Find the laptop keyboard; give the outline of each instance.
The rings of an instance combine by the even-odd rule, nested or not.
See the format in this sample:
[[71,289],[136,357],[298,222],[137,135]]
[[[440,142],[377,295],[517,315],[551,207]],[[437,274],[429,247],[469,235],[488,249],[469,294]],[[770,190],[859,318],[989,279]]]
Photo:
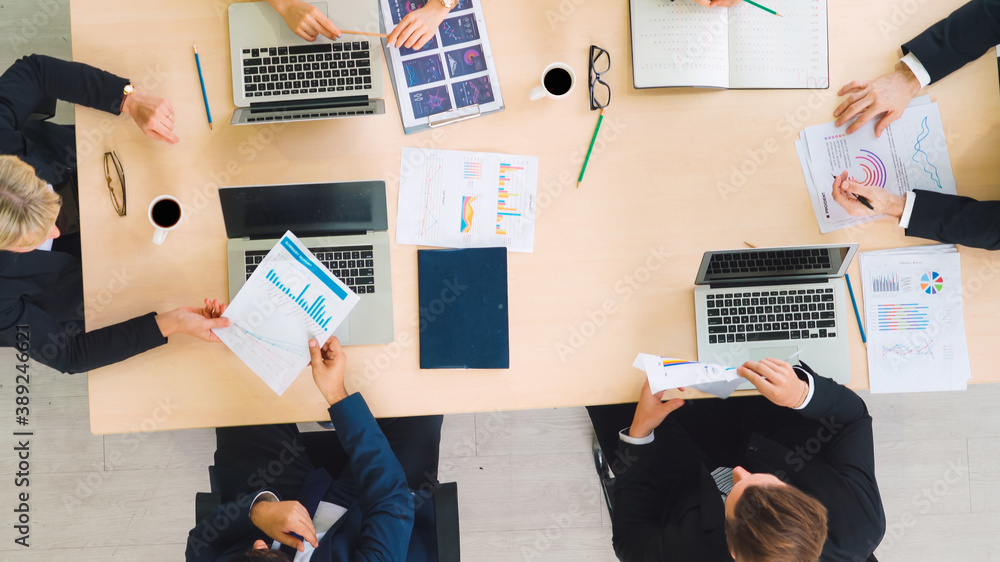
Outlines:
[[741,252],[718,253],[713,255],[708,266],[707,274],[726,274],[760,272],[773,271],[777,272],[788,271],[797,271],[814,269],[819,270],[827,270],[831,268],[829,253],[819,249],[794,249],[792,250],[757,250]]
[[340,41],[336,42],[290,46],[251,48],[241,49],[244,80],[244,93],[247,98],[314,93],[372,90],[371,47],[369,41]]
[[707,317],[710,344],[822,338],[836,337],[836,314],[833,288],[742,292],[722,291],[707,295]]
[[[375,294],[375,278],[372,246],[336,247],[310,248],[318,260],[322,263],[342,282],[358,294]],[[245,251],[246,276],[248,280],[257,266],[269,252],[267,249],[260,251]]]

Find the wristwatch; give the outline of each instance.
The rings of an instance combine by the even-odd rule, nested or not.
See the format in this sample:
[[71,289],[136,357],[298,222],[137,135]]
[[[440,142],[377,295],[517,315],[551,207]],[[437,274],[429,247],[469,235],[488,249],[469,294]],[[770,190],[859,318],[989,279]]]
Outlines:
[[454,8],[457,4],[457,0],[440,0],[441,4],[446,8],[450,10]]
[[123,89],[123,94],[120,109],[120,113],[124,107],[127,97],[134,92],[134,88],[131,83],[127,83]]

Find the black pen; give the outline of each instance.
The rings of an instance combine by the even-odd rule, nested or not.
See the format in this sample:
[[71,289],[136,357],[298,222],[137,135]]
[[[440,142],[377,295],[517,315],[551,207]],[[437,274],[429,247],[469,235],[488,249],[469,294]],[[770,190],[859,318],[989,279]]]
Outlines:
[[[865,197],[852,192],[848,192],[852,195],[862,204],[869,209],[874,211],[875,210],[873,206],[869,200]],[[832,174],[833,179],[837,179],[838,175]]]

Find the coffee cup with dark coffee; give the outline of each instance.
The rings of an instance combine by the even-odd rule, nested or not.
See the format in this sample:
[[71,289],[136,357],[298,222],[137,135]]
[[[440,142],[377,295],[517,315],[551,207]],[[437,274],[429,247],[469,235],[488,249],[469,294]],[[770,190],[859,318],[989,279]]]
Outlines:
[[573,90],[575,86],[576,77],[572,67],[565,63],[559,62],[548,65],[542,73],[541,84],[533,89],[529,94],[529,98],[533,101],[547,97],[551,99],[560,99],[569,95]]
[[174,197],[169,195],[162,195],[155,198],[150,204],[148,210],[149,221],[154,226],[153,243],[160,246],[165,240],[168,233],[179,225],[183,218],[183,208],[179,201]]

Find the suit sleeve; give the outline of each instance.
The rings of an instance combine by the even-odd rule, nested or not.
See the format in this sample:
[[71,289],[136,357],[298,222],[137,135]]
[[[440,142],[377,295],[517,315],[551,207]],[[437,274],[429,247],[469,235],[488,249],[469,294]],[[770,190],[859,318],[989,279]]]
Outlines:
[[972,198],[945,194],[922,190],[915,190],[916,196],[906,235],[913,236],[990,250],[1000,250],[1000,201],[978,201]]
[[815,387],[813,399],[800,412],[802,416],[819,421],[821,426],[815,437],[822,445],[819,453],[827,465],[833,469],[854,493],[857,502],[874,527],[881,530],[875,545],[880,540],[885,528],[885,516],[875,474],[875,462],[872,423],[872,419],[863,400],[854,392],[830,379],[812,373]]
[[974,0],[966,4],[913,39],[902,46],[904,54],[912,52],[929,73],[933,82],[938,81],[959,68],[983,55],[989,49],[1000,43],[1000,0]]
[[250,519],[250,508],[255,496],[248,494],[238,500],[222,504],[208,516],[197,524],[189,533],[186,544],[185,562],[218,562],[230,547],[239,542],[246,542],[248,537],[259,532]]
[[27,139],[18,131],[45,98],[55,98],[119,115],[123,89],[128,80],[84,64],[65,61],[41,55],[29,55],[15,62],[0,78],[0,153],[24,156],[28,151]]
[[16,347],[18,326],[26,326],[30,336],[29,356],[40,363],[66,373],[79,373],[106,366],[129,358],[166,343],[167,339],[161,334],[153,312],[111,326],[83,333],[80,326],[72,322],[60,323],[35,305],[17,299],[8,310],[0,310],[0,337],[5,345]]
[[[622,562],[640,562],[655,560],[664,562],[699,559],[707,559],[704,550],[705,537],[699,536],[695,530],[701,528],[701,514],[697,512],[676,513],[680,506],[668,505],[678,498],[698,494],[699,490],[679,489],[682,476],[691,476],[689,484],[695,483],[704,453],[690,438],[680,425],[668,418],[656,431],[655,440],[649,444],[635,445],[619,441],[618,457],[613,463],[616,479],[614,494],[615,499],[612,522],[614,551]],[[679,518],[694,517],[694,525],[681,526]],[[722,521],[721,498],[717,507]]]
[[408,488],[402,467],[390,448],[389,444],[360,394],[356,393],[329,407],[329,412],[355,478],[362,519],[361,534],[351,555],[351,561],[376,561],[405,560],[414,521],[414,499]]

